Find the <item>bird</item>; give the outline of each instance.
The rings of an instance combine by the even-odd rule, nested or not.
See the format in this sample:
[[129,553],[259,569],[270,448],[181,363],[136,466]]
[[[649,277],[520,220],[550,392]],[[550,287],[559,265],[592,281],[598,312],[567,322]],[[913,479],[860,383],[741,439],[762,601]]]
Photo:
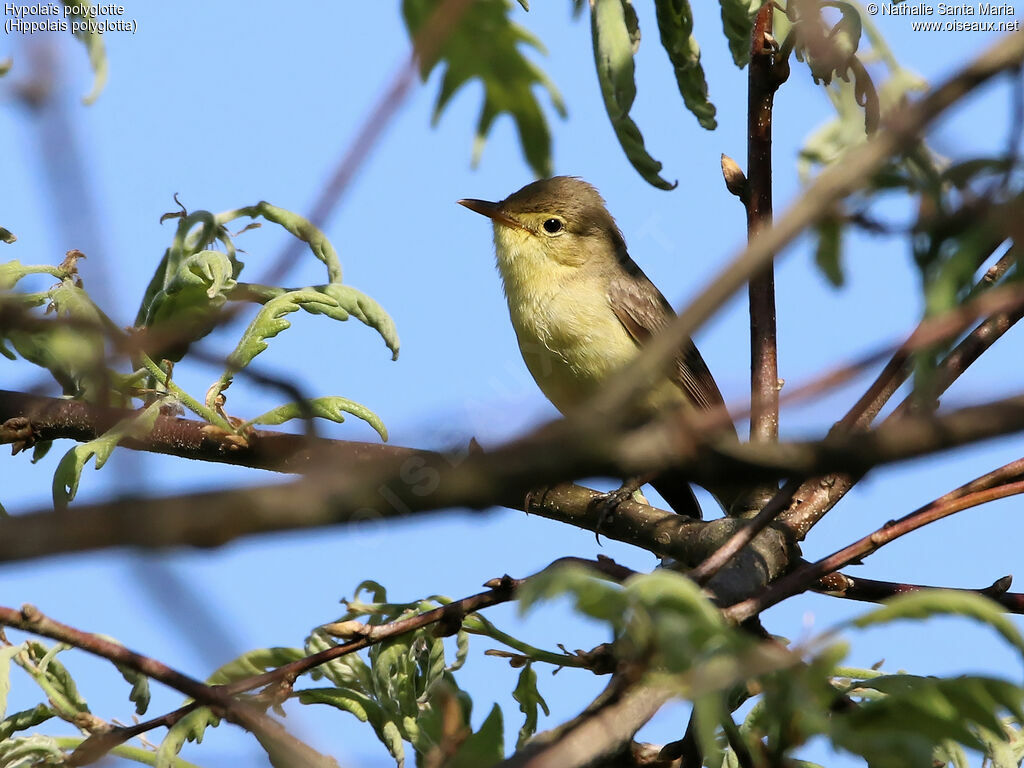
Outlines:
[[[675,314],[669,302],[629,255],[625,240],[598,189],[576,176],[557,176],[532,182],[500,201],[461,199],[457,203],[492,220],[496,259],[510,316],[524,362],[544,395],[564,415],[592,396],[611,376],[628,367],[648,340],[668,325]],[[669,372],[652,387],[641,405],[647,416],[679,407],[708,411],[725,408],[721,392],[694,342],[688,339],[682,346]],[[700,510],[689,484],[667,471],[650,482],[676,512],[700,518]],[[731,487],[708,488],[726,511],[739,499],[739,491]],[[735,434],[731,420],[725,428]]]

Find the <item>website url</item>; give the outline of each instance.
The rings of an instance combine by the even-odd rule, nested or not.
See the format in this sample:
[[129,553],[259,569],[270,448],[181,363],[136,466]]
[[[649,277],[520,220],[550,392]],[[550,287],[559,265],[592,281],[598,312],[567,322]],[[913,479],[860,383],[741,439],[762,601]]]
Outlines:
[[919,21],[911,22],[911,31],[929,31],[936,32],[940,31],[955,32],[1004,32],[1019,31],[1021,27],[1021,20],[991,21],[970,21],[950,20],[948,21]]

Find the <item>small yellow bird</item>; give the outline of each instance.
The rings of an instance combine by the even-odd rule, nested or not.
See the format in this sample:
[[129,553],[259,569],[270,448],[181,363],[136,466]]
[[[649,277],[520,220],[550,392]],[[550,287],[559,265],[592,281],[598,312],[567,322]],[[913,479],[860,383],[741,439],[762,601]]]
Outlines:
[[[560,176],[533,182],[498,203],[468,198],[458,203],[493,220],[497,262],[512,321],[524,361],[544,395],[564,414],[589,397],[612,375],[630,364],[646,341],[669,323],[675,314],[663,295],[629,256],[623,236],[596,188],[579,178]],[[683,406],[707,410],[725,408],[721,393],[693,341],[686,341],[670,373],[649,394],[644,404],[649,411]],[[668,473],[651,482],[677,512],[697,516],[701,513],[689,485]],[[709,488],[727,511],[738,496],[735,489]]]

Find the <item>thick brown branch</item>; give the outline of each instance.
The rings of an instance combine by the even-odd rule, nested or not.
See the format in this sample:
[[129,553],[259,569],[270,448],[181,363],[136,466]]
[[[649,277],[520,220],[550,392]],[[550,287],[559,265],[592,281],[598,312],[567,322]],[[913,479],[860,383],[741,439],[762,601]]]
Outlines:
[[[302,473],[317,465],[342,464],[393,457],[405,457],[421,453],[435,457],[439,454],[377,443],[329,440],[279,432],[256,430],[246,434],[244,441],[228,435],[204,422],[161,414],[152,432],[144,438],[125,440],[121,445],[128,448],[187,458],[283,472]],[[53,398],[0,389],[0,444],[12,444],[16,451],[30,447],[35,442],[69,438],[81,442],[95,439],[124,419],[138,414],[132,410],[98,406],[81,401]]]
[[672,697],[672,693],[663,689],[642,685],[628,685],[616,677],[602,694],[579,716],[549,732],[540,734],[524,748],[500,764],[497,768],[582,768],[616,752],[629,743],[635,733]]

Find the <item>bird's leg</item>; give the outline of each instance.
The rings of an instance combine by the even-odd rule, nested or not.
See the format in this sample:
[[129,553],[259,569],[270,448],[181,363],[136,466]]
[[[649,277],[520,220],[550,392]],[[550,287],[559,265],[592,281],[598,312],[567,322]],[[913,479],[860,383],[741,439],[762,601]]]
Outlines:
[[602,529],[613,517],[619,505],[632,496],[640,503],[649,504],[639,489],[653,479],[656,475],[650,474],[636,476],[626,479],[619,488],[613,491],[598,494],[590,501],[590,506],[599,512],[599,518],[595,530],[595,536],[600,544],[600,533]]

